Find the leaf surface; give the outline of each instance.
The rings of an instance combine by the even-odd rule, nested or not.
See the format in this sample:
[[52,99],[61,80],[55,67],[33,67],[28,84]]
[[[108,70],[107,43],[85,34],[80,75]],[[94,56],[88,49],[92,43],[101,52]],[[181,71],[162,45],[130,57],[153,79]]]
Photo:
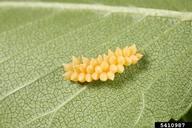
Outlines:
[[[49,7],[50,2],[30,2],[24,6],[25,2],[0,2],[0,17],[0,36],[0,127],[5,128],[56,128],[61,127],[66,128],[88,128],[92,127],[96,128],[128,128],[144,128],[153,127],[155,121],[167,121],[172,118],[178,119],[190,109],[192,102],[192,43],[192,33],[191,12],[180,12],[155,9],[158,14],[153,14],[153,10],[142,8],[137,8],[111,6],[107,9],[108,6],[89,4],[73,4],[70,6],[64,3],[50,3],[54,6]],[[124,47],[135,43],[144,55],[144,57],[137,65],[127,68],[123,74],[117,75],[114,81],[101,82],[99,81],[83,85],[64,81],[62,76],[63,72],[62,64],[70,61],[72,55],[76,56],[83,55],[89,57],[95,57],[100,54],[104,53],[110,48],[114,50],[117,47]]]

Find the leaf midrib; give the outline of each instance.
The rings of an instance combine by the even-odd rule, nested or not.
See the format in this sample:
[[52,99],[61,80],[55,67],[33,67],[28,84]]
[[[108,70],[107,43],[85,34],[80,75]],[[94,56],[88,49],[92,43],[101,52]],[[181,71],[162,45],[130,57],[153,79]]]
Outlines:
[[192,18],[192,13],[190,12],[183,12],[170,10],[156,9],[148,8],[134,7],[116,6],[102,5],[94,4],[90,4],[72,3],[66,3],[48,2],[18,2],[10,1],[12,2],[7,2],[3,1],[5,2],[0,2],[0,7],[16,7],[23,8],[27,7],[34,8],[49,8],[63,10],[67,9],[72,10],[86,10],[101,11],[115,13],[131,13],[147,15],[151,16],[155,16],[172,17],[179,18],[185,20],[191,20]]

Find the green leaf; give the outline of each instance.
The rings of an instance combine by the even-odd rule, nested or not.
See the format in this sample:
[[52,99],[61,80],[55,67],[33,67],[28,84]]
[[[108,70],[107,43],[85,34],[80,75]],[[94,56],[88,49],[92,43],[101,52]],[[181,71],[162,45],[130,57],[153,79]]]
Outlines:
[[[3,128],[73,128],[104,128],[146,128],[153,127],[155,121],[167,121],[172,118],[177,120],[189,110],[192,104],[192,43],[192,13],[188,12],[161,10],[157,8],[171,9],[173,4],[163,4],[153,2],[153,9],[140,7],[151,7],[141,2],[135,5],[139,7],[127,7],[115,6],[113,1],[111,1],[112,6],[92,4],[75,4],[43,2],[0,2],[0,90],[0,127]],[[72,55],[77,56],[83,55],[89,57],[95,57],[99,54],[105,53],[109,48],[124,47],[135,43],[140,50],[144,54],[144,58],[136,65],[127,68],[123,74],[117,75],[114,81],[101,82],[99,81],[83,85],[63,80],[63,70],[62,63],[68,63],[71,59]],[[177,10],[191,10],[185,7],[180,3]],[[180,1],[175,0],[175,6]]]

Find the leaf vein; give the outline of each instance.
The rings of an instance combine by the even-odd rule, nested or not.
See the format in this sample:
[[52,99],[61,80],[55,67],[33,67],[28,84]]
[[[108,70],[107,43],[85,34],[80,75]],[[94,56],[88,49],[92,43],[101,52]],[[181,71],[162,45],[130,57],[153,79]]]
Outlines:
[[191,20],[192,18],[192,13],[190,12],[182,12],[169,10],[157,9],[146,8],[134,7],[113,6],[105,5],[87,4],[83,4],[65,3],[59,3],[53,2],[55,3],[49,2],[0,2],[0,7],[22,7],[41,8],[48,8],[59,9],[64,10],[62,9],[79,10],[90,10],[101,11],[105,11],[115,13],[121,12],[122,13],[136,13],[145,15],[156,16],[171,17],[175,17],[179,18],[183,20]]

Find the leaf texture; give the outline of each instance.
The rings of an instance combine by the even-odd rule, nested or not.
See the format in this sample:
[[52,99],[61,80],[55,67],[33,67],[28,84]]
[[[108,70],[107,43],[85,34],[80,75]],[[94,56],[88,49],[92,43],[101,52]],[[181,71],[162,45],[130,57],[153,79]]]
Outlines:
[[[116,12],[97,9],[66,9],[45,7],[47,2],[41,2],[41,7],[35,7],[20,6],[15,3],[7,4],[0,2],[0,6],[4,4],[0,9],[0,49],[0,127],[3,128],[94,128],[146,128],[153,127],[155,121],[167,121],[172,118],[178,119],[189,110],[192,104],[192,43],[192,33],[191,12],[179,12],[183,17],[172,15],[174,11],[168,11],[167,16],[157,15],[148,15],[138,12]],[[126,69],[124,73],[116,77],[114,81],[100,82],[95,82],[84,85],[64,81],[62,76],[63,72],[62,64],[70,61],[72,55],[76,56],[83,55],[89,57],[93,57],[106,52],[109,48],[124,47],[135,43],[144,55],[144,58],[136,65]],[[175,10],[185,10],[181,5]],[[144,3],[140,3],[141,7],[149,7]],[[153,3],[156,7],[164,3]],[[39,5],[39,1],[31,3]],[[167,9],[173,8],[167,4]],[[61,3],[57,3],[57,5],[66,5]],[[116,4],[113,1],[108,4]],[[77,4],[73,4],[75,8]],[[190,10],[187,6],[186,10]],[[100,5],[95,6],[100,8]],[[163,12],[158,9],[157,11]]]

